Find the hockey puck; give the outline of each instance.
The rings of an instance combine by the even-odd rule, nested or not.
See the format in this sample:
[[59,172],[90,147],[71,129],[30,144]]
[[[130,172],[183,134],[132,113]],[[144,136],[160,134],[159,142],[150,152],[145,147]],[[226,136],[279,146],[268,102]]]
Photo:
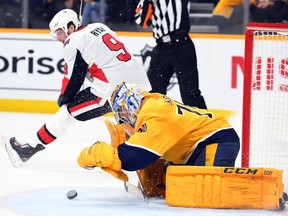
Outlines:
[[73,199],[77,197],[78,195],[77,191],[75,190],[70,190],[67,194],[67,198],[69,199]]

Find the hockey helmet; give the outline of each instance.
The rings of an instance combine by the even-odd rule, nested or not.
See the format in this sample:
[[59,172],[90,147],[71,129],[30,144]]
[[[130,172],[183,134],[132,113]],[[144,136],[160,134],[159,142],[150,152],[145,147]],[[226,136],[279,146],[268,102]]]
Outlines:
[[76,12],[70,9],[64,9],[60,11],[52,18],[52,19],[49,24],[49,29],[50,27],[52,37],[56,40],[56,36],[55,31],[59,29],[62,29],[68,37],[68,25],[71,21],[74,25],[76,31],[80,26],[80,22],[78,18],[78,16]]
[[128,124],[133,127],[135,126],[141,103],[141,100],[144,98],[143,89],[137,85],[133,84],[128,84],[124,82],[120,83],[122,84],[117,85],[112,94],[110,99],[111,103],[111,106],[115,116],[117,122],[119,123],[124,122]]

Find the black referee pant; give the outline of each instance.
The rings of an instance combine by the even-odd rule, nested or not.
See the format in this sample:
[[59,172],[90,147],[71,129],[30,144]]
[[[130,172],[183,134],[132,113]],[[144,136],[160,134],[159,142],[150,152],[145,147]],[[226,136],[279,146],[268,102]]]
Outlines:
[[179,42],[173,41],[166,43],[157,43],[152,52],[150,66],[148,72],[148,77],[150,81],[152,88],[152,92],[156,92],[166,94],[167,90],[170,80],[175,72],[177,77],[179,85],[182,102],[186,105],[193,106],[204,109],[207,109],[204,99],[199,88],[199,84],[197,64],[197,60],[195,48],[193,41],[188,37],[187,39],[178,41]]

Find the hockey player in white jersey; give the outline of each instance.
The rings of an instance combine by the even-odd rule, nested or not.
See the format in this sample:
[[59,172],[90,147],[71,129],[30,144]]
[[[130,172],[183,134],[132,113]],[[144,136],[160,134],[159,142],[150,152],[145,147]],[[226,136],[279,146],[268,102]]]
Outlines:
[[65,64],[64,69],[64,76],[62,82],[61,92],[58,101],[60,108],[57,113],[38,130],[28,143],[24,144],[20,142],[14,137],[10,138],[6,143],[6,148],[12,162],[16,167],[29,160],[32,155],[46,148],[44,146],[51,143],[58,138],[63,135],[68,128],[79,121],[84,121],[99,117],[111,111],[110,105],[107,100],[110,96],[115,86],[122,81],[129,83],[137,83],[147,89],[151,89],[151,87],[144,68],[127,49],[114,32],[105,25],[100,23],[94,23],[84,27],[81,26],[77,15],[73,10],[65,9],[59,12],[54,16],[49,25],[53,38],[63,44],[63,52]]

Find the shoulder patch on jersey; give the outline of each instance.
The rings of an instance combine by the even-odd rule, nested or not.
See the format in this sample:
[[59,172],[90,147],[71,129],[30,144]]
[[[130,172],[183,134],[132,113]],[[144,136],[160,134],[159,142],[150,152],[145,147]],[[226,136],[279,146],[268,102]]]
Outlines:
[[171,98],[165,95],[163,95],[164,101],[165,102],[170,103],[168,104],[172,105],[172,101]]
[[144,123],[138,128],[137,132],[138,132],[142,133],[147,131],[147,125],[148,124]]

